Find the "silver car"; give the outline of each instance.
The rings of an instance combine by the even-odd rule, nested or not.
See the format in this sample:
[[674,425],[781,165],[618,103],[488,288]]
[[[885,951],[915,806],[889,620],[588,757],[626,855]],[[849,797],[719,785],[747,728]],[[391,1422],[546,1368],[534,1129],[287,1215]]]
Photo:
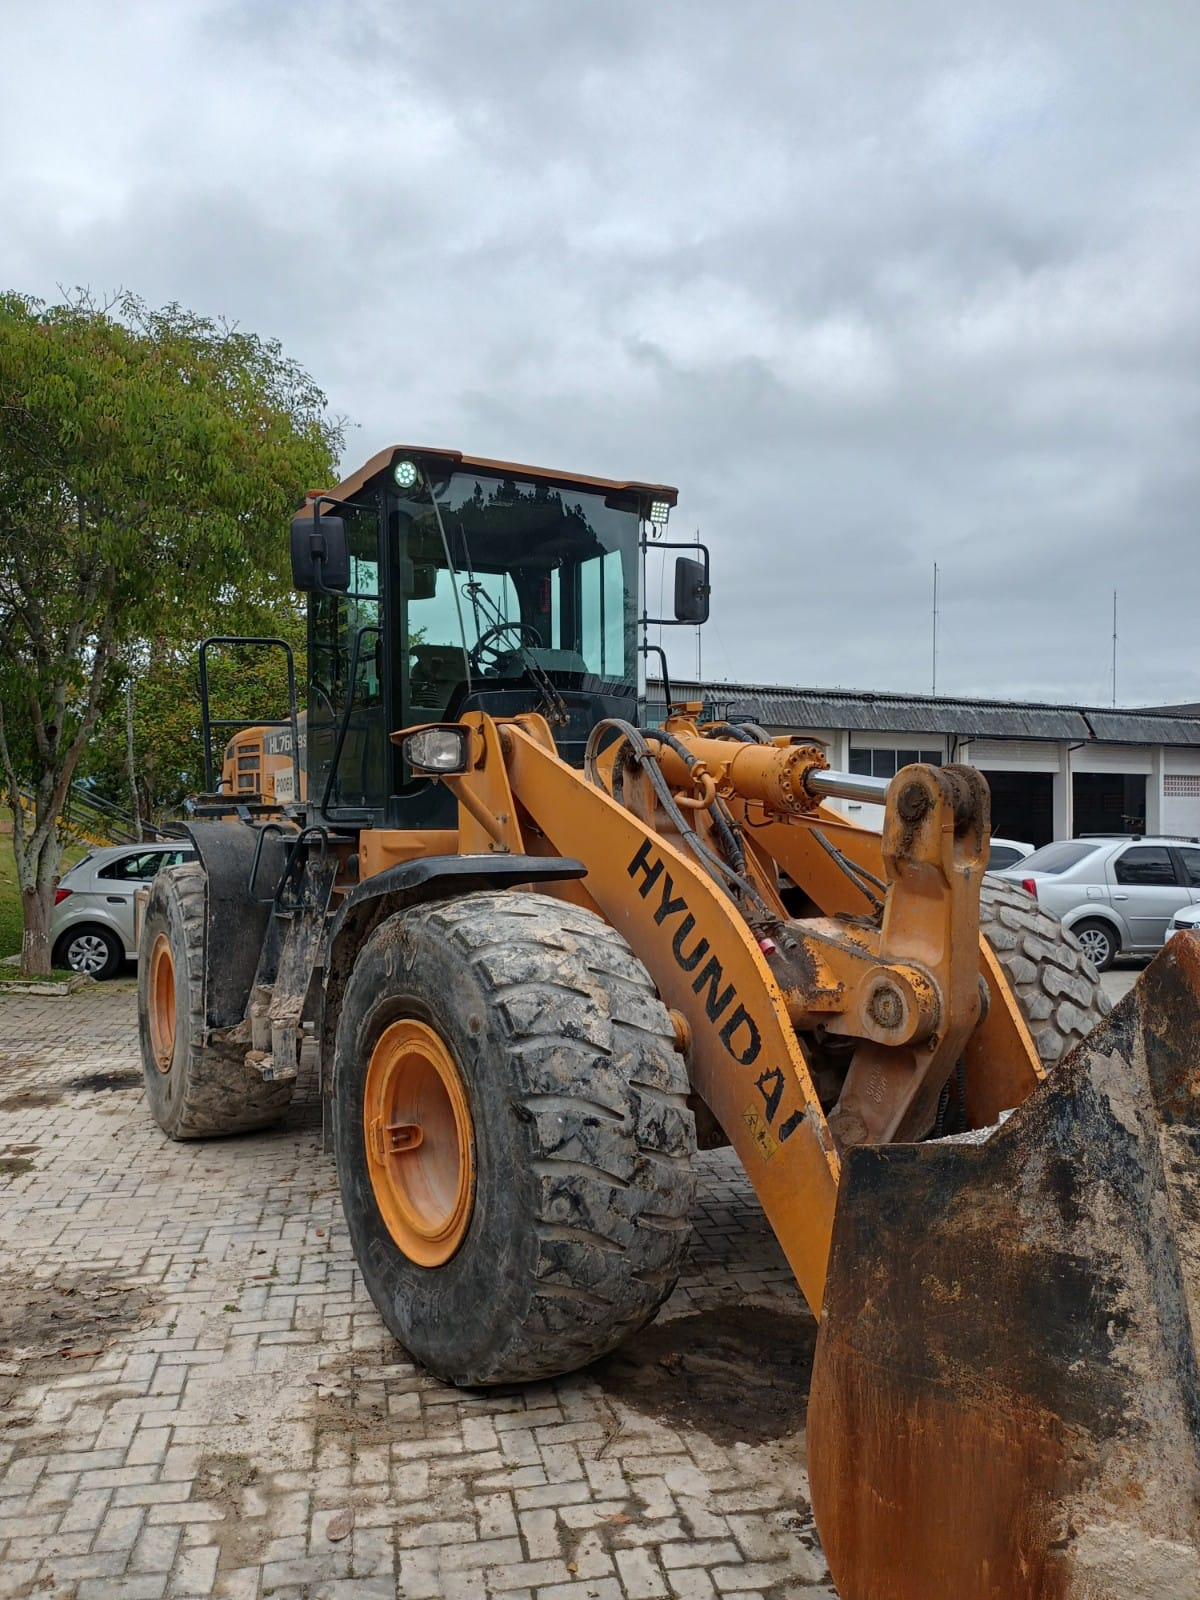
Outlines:
[[1071,930],[1097,969],[1108,968],[1118,954],[1152,954],[1163,944],[1169,923],[1184,906],[1200,903],[1200,840],[1122,835],[1071,839],[1048,844],[996,876],[1021,885]]
[[191,844],[182,841],[96,847],[61,878],[51,919],[52,965],[99,978],[114,977],[125,959],[136,959],[134,896],[137,889],[152,880],[161,868],[196,858]]

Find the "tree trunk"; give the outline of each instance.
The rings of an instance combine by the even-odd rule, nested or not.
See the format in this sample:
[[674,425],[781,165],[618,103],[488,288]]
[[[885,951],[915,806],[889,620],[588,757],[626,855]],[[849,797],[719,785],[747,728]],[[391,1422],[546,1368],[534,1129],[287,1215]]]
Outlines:
[[53,886],[45,891],[36,885],[32,890],[22,890],[23,933],[20,974],[27,977],[48,976],[51,971],[50,917],[54,901]]
[[142,812],[136,773],[134,729],[134,693],[132,679],[126,684],[126,748],[127,770],[131,812],[138,842],[142,842],[144,836],[143,831]]

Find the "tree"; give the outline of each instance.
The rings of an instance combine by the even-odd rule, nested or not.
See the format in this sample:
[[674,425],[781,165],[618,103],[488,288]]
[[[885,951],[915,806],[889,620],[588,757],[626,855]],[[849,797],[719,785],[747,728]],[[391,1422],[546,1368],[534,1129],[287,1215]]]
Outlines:
[[288,518],[307,488],[329,484],[341,436],[314,381],[278,345],[171,305],[156,311],[129,294],[99,306],[85,292],[54,306],[12,293],[0,295],[0,772],[14,816],[13,845],[24,916],[22,971],[32,974],[50,971],[49,920],[61,856],[57,820],[87,742],[126,676],[114,666],[142,640],[187,637],[190,618],[219,609],[222,595],[261,598],[284,591]]

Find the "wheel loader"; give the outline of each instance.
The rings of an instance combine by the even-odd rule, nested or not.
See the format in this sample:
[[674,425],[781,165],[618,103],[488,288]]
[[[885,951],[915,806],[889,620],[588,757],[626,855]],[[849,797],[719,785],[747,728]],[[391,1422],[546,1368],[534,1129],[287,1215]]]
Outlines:
[[[703,622],[708,610],[708,553],[664,538],[675,489],[557,472],[401,445],[375,456],[331,492],[310,495],[290,529],[294,582],[309,595],[306,768],[289,805],[237,793],[201,807],[190,829],[198,859],[157,878],[143,923],[138,996],[148,1103],[166,1135],[183,1140],[262,1127],[286,1110],[305,1040],[313,1040],[347,1225],[360,1272],[385,1325],[435,1376],[458,1385],[514,1384],[579,1369],[647,1325],[670,1293],[687,1251],[696,1148],[732,1144],[819,1325],[807,1428],[812,1499],[824,1550],[842,1600],[1119,1600],[1200,1597],[1200,1187],[1200,940],[1177,936],[1112,1014],[1077,943],[1021,891],[984,876],[990,825],[986,782],[969,766],[911,764],[888,782],[831,770],[821,747],[671,702],[657,725],[644,700],[650,628]],[[644,566],[653,545],[677,552],[672,615],[650,617]],[[881,832],[855,827],[838,808],[848,798],[884,806]]]

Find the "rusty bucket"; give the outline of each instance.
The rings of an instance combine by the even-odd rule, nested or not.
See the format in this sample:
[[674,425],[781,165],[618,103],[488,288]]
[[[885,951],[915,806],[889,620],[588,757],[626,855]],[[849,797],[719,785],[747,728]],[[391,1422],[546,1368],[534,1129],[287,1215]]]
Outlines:
[[830,1567],[844,1600],[1200,1600],[1200,935],[1180,934],[1168,944],[1109,1018],[995,1131],[958,1140],[851,1150],[842,1176],[808,1422],[813,1503]]

